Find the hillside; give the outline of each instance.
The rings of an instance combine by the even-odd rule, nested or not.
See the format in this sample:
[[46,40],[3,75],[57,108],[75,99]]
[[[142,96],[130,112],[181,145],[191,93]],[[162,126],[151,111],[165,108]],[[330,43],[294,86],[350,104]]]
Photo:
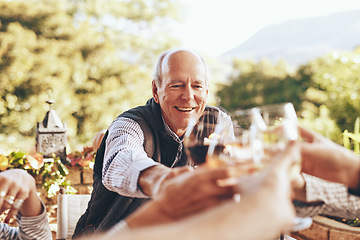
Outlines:
[[353,50],[356,46],[360,46],[360,10],[355,11],[334,13],[328,16],[304,19],[290,20],[281,24],[271,25],[260,30],[246,41],[235,48],[221,55],[221,59],[228,60],[234,57],[258,60],[262,58],[267,58],[274,62],[284,58],[289,63],[294,66],[305,63],[309,60],[325,54],[334,50]]

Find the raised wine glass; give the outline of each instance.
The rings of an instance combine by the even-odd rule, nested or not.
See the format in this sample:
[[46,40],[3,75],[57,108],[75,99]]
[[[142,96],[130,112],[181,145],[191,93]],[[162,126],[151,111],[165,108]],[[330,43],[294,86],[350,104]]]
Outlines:
[[[252,109],[252,113],[253,121],[256,133],[256,140],[262,145],[260,149],[262,149],[261,153],[258,155],[261,161],[265,164],[271,163],[272,160],[277,157],[278,154],[285,150],[287,144],[291,141],[298,141],[299,137],[297,123],[297,115],[292,103],[286,103],[260,106]],[[301,169],[301,160],[300,151],[293,151],[293,161],[290,170],[290,179],[294,179]],[[294,223],[292,231],[297,231],[308,228],[312,222],[312,218],[305,218],[295,217]]]
[[229,117],[220,115],[215,118],[211,116],[208,112],[204,112],[198,119],[194,118],[190,119],[184,138],[184,146],[187,154],[192,164],[193,165],[197,165],[206,164],[210,166],[215,166],[221,163],[212,158],[212,156],[218,155],[224,151],[225,145],[224,145],[227,138],[233,136],[233,133],[231,120]]

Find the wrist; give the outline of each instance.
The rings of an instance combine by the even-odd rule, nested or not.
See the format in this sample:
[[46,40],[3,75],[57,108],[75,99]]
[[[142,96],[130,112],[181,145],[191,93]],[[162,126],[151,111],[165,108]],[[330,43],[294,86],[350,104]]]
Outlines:
[[349,163],[347,171],[344,173],[347,178],[346,182],[345,184],[351,189],[358,189],[359,192],[360,190],[360,156],[354,154],[353,152],[348,153],[352,155],[348,156],[348,159],[351,159],[351,161],[348,161]]
[[43,206],[41,201],[35,189],[32,189],[29,194],[29,195],[23,203],[20,209],[21,216],[22,215],[27,217],[31,217],[40,215],[43,211]]
[[[295,187],[293,187],[293,189],[294,199],[302,202],[306,202],[307,201],[306,190],[306,182],[302,174],[299,174],[298,178],[297,176]],[[295,184],[293,183],[292,183],[293,185]]]
[[165,176],[172,170],[162,165],[157,165],[152,167],[151,167],[141,172],[139,178],[138,183],[140,188],[145,194],[149,196],[153,196],[159,190],[160,186],[164,180],[164,176]]

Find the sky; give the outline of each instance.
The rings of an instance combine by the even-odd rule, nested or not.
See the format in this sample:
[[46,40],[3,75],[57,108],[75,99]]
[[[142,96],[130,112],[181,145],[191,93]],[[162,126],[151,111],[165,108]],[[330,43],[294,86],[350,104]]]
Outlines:
[[189,48],[208,56],[218,56],[225,52],[234,48],[248,39],[263,27],[288,21],[288,20],[324,16],[337,12],[346,11],[360,10],[360,0],[181,0],[185,5],[185,15],[181,22],[174,27],[173,34],[183,42],[183,47]]

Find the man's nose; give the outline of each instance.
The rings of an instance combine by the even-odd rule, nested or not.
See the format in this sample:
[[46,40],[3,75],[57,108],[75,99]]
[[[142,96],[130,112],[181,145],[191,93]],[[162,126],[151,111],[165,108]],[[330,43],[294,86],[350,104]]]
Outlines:
[[194,95],[193,89],[192,89],[191,85],[186,85],[183,92],[182,97],[183,95],[183,99],[188,100],[189,100],[193,99]]

